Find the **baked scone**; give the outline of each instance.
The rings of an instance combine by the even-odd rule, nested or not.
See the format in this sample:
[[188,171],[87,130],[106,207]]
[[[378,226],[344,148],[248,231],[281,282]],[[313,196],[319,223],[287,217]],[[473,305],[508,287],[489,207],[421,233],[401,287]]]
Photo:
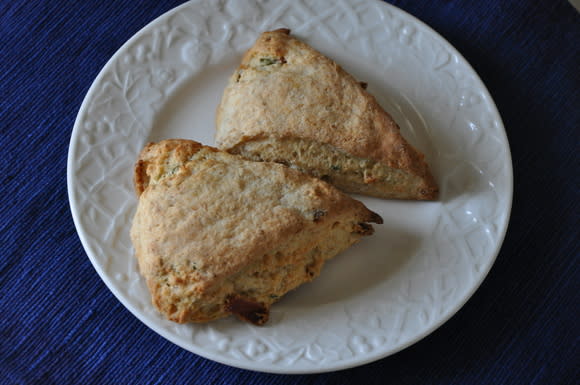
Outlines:
[[409,144],[401,135],[399,127],[391,117],[365,89],[367,85],[359,82],[333,61],[290,35],[288,28],[263,33],[243,58],[240,66],[230,78],[217,111],[216,142],[219,148],[255,160],[272,161],[286,164],[331,183],[344,191],[391,199],[431,200],[437,198],[438,189],[423,155]]
[[155,306],[169,319],[180,323],[210,321],[233,314],[243,320],[260,325],[268,320],[270,305],[287,292],[318,276],[325,261],[339,253],[374,231],[369,222],[382,223],[381,217],[327,183],[276,163],[251,161],[189,140],[167,140],[145,146],[135,167],[135,187],[140,199],[130,233],[141,273],[145,278]]

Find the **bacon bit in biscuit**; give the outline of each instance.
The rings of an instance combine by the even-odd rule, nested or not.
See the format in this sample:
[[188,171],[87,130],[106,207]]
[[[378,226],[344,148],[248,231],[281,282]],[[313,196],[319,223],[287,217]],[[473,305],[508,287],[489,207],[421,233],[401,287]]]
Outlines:
[[267,307],[260,303],[235,295],[230,295],[227,299],[225,305],[227,311],[233,314],[241,320],[251,323],[258,326],[265,324],[268,320],[269,316],[269,311]]
[[327,213],[326,211],[322,210],[315,210],[313,214],[313,221],[316,222],[320,222],[321,218],[325,216]]
[[366,223],[362,222],[360,222],[354,226],[354,232],[364,236],[368,236],[373,234],[374,230],[372,226]]
[[374,212],[371,212],[371,216],[370,217],[367,221],[368,222],[379,224],[383,224],[383,220],[381,216],[378,214]]

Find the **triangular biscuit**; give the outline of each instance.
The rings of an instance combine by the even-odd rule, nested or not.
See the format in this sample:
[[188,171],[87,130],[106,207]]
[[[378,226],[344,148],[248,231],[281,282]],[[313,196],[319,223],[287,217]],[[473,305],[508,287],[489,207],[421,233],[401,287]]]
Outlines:
[[270,305],[290,290],[317,277],[326,261],[374,231],[369,222],[382,223],[380,216],[327,183],[279,164],[268,162],[255,162],[186,140],[167,140],[146,146],[137,162],[135,179],[139,200],[131,231],[131,237],[141,273],[145,278],[155,306],[169,319],[178,322],[206,322],[233,314],[248,322],[262,324],[267,321]]
[[423,156],[404,139],[398,126],[387,112],[383,110],[374,97],[366,91],[364,86],[333,61],[290,35],[286,28],[262,34],[254,45],[245,55],[240,66],[230,79],[218,108],[216,140],[218,147],[250,159],[280,162],[327,181],[345,191],[385,198],[431,200],[437,197],[438,189]]

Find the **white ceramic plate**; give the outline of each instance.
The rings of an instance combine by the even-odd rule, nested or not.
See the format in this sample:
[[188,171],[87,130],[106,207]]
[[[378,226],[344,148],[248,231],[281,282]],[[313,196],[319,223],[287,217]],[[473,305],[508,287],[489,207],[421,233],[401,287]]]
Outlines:
[[[453,315],[477,289],[494,262],[506,230],[512,199],[512,169],[509,148],[502,123],[491,97],[474,71],[454,48],[430,28],[395,7],[376,1],[228,1],[199,0],[184,4],[152,22],[126,43],[110,60],[94,82],[78,114],[71,140],[68,162],[68,186],[72,213],[81,241],[96,270],[117,298],[139,319],[162,336],[189,351],[232,366],[261,371],[283,373],[312,373],[348,368],[383,358],[425,337]],[[128,233],[136,204],[132,186],[132,168],[138,153],[146,142],[181,136],[213,145],[214,113],[228,77],[261,31],[287,26],[294,34],[337,61],[358,78],[369,83],[369,90],[393,116],[410,142],[424,152],[440,185],[441,199],[437,202],[407,202],[360,198],[373,210],[382,215],[386,224],[376,227],[376,233],[327,264],[320,279],[289,294],[273,307],[270,321],[265,327],[256,327],[228,319],[204,325],[180,325],[164,320],[152,307],[146,286],[138,273]]]

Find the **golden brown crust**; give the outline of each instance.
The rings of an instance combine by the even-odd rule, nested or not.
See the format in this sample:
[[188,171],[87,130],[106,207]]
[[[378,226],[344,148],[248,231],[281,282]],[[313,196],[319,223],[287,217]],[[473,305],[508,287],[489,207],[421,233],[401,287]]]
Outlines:
[[328,184],[279,164],[249,161],[195,142],[183,140],[171,140],[147,145],[136,165],[139,183],[137,193],[142,189],[131,231],[131,237],[141,272],[146,279],[155,306],[170,319],[179,322],[203,322],[233,314],[246,321],[261,324],[267,320],[269,306],[283,294],[318,275],[324,261],[372,232],[372,228],[367,222],[382,222],[380,216]]
[[408,199],[436,199],[438,190],[436,184],[423,155],[410,145],[403,137],[398,126],[372,95],[365,91],[365,87],[336,63],[289,34],[289,30],[277,30],[263,33],[252,48],[246,52],[239,68],[231,78],[218,108],[216,141],[219,148],[229,150],[243,143],[267,137],[286,138],[302,138],[328,144],[354,156],[373,160],[414,175],[422,179],[422,187],[410,193]]
[[189,140],[179,139],[169,139],[156,143],[148,143],[141,152],[136,163],[134,173],[134,185],[136,193],[139,197],[147,187],[152,179],[156,180],[163,176],[181,166],[192,156],[204,146],[197,142]]

